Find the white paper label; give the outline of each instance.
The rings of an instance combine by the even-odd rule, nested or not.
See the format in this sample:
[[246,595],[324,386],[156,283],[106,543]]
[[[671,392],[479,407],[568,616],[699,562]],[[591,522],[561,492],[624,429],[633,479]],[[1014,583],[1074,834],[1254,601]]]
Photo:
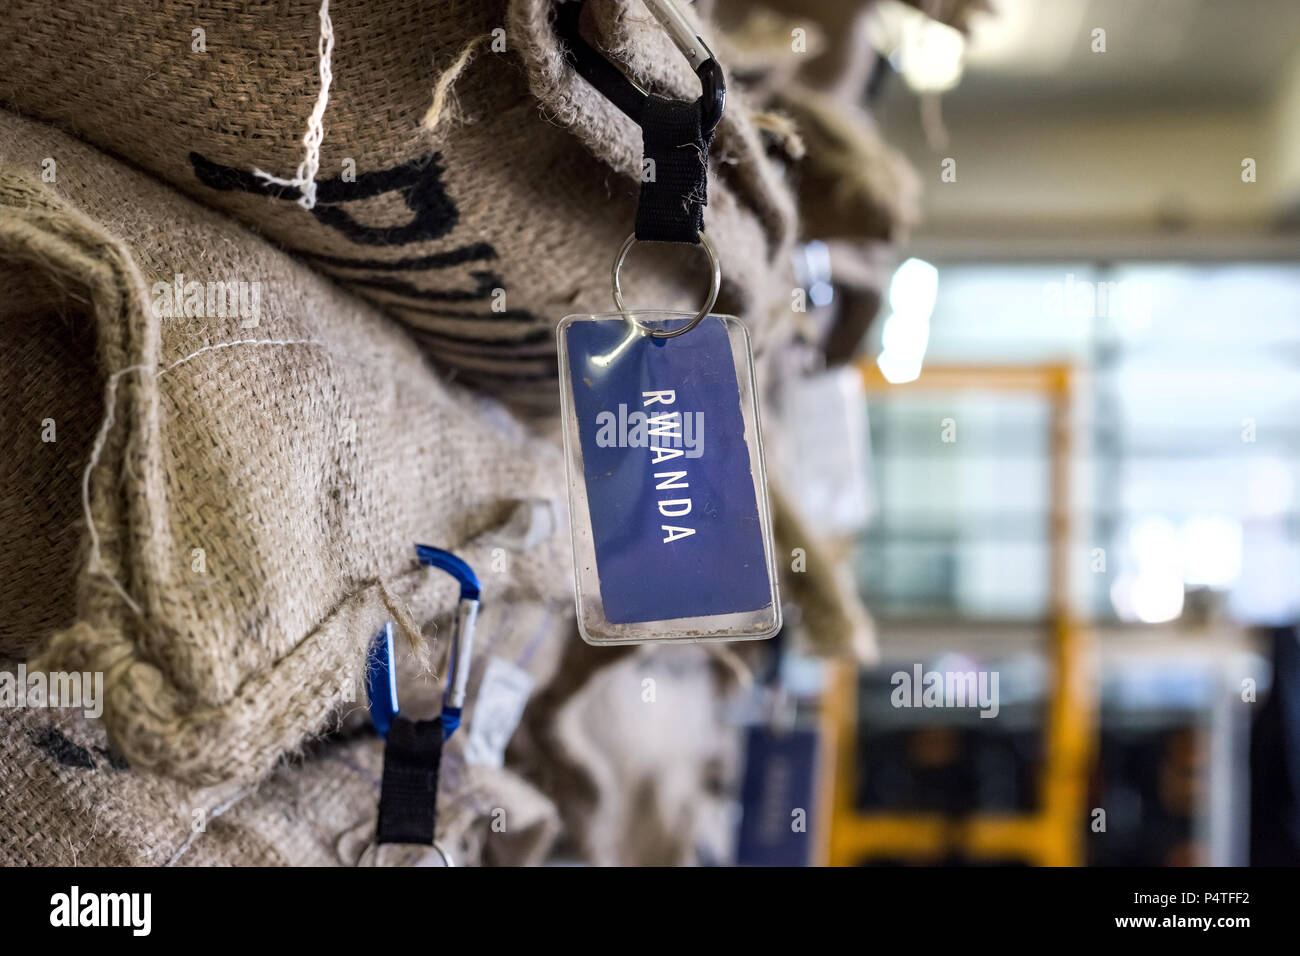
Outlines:
[[501,768],[503,766],[506,747],[518,725],[532,689],[533,681],[528,673],[510,662],[493,656],[489,661],[476,698],[469,736],[465,749],[466,764]]
[[874,514],[874,493],[871,480],[871,453],[866,394],[860,373],[852,367],[815,375],[790,386],[785,397],[784,454],[776,458],[788,487],[799,489],[799,508],[813,531],[832,536],[858,534],[868,526]]

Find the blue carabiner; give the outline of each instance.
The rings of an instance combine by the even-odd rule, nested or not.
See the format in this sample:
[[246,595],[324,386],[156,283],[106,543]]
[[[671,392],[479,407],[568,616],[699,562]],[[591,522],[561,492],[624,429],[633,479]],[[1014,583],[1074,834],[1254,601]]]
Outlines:
[[370,714],[375,728],[381,738],[386,738],[392,723],[399,710],[396,680],[393,639],[393,626],[391,621],[386,623],[373,640],[367,664],[367,688]]
[[471,598],[477,600],[480,596],[480,585],[477,577],[472,569],[465,561],[450,552],[427,545],[415,544],[417,556],[421,564],[440,568],[455,577],[461,585],[461,599]]
[[[417,544],[416,553],[421,564],[438,568],[451,574],[460,583],[460,594],[452,636],[441,714],[444,741],[450,737],[460,725],[470,672],[474,633],[480,602],[481,589],[477,576],[466,562],[450,552],[430,546]],[[373,640],[367,668],[367,687],[372,721],[379,735],[386,738],[393,720],[399,713],[393,643],[392,622],[387,622]]]
[[444,740],[448,739],[460,724],[470,672],[475,627],[480,604],[481,589],[477,576],[467,563],[450,552],[429,546],[416,544],[416,551],[421,564],[440,568],[455,577],[460,585],[460,598],[457,608],[448,663],[442,710]]

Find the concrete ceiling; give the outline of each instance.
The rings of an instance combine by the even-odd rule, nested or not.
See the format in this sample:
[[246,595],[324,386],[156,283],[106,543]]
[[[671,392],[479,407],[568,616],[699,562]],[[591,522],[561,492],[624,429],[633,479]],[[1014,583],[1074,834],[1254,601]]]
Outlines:
[[[1206,105],[1258,104],[1275,94],[1288,62],[1300,52],[1300,0],[994,0],[998,13],[973,19],[965,76],[960,86],[944,97],[950,110],[977,103],[983,108],[1051,108],[1064,105],[1111,106],[1133,108]],[[1092,30],[1105,28],[1107,53],[1094,53],[1091,48]]]
[[[1297,255],[1294,230],[1300,219],[1300,0],[994,0],[999,12],[973,21],[960,85],[940,96],[927,126],[925,105],[898,75],[891,77],[874,109],[887,139],[900,148],[920,173],[924,186],[923,219],[917,238],[951,237],[986,253],[992,237],[1021,238],[1037,253],[1044,238],[1059,240],[1070,253],[1080,250],[1091,235],[1104,245],[1117,240],[1173,242],[1241,252],[1258,237],[1260,256]],[[943,183],[938,172],[942,157],[954,157],[962,170],[957,182]],[[1106,29],[1106,53],[1092,52],[1092,31]],[[1248,156],[1257,166],[1257,181],[1244,182],[1241,165]]]

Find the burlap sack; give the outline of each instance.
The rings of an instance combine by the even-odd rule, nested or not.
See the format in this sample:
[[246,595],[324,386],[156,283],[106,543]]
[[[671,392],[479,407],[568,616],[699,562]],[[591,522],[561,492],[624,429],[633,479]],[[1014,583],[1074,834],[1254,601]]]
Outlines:
[[737,784],[740,756],[739,730],[727,721],[723,702],[737,684],[729,671],[718,664],[711,650],[699,646],[595,648],[580,643],[568,645],[558,676],[528,710],[524,728],[511,746],[511,764],[555,801],[565,827],[555,851],[560,858],[600,865],[686,865],[724,862],[729,858],[734,823],[729,812],[729,795]]
[[[867,613],[857,592],[853,572],[852,551],[847,555],[809,530],[796,502],[776,482],[771,487],[774,535],[783,559],[778,566],[782,591],[786,601],[799,607],[797,625],[810,651],[823,656],[848,655],[864,666],[874,663],[879,655],[874,623]],[[797,547],[801,556],[798,570],[784,556],[794,554]]]
[[[570,602],[495,601],[482,609],[462,728],[446,743],[440,765],[437,840],[457,865],[533,865],[544,862],[561,830],[561,818],[551,800],[513,770],[471,761],[466,753],[476,729],[481,698],[476,691],[493,659],[507,661],[528,673],[538,689],[553,679],[563,645],[576,640]],[[186,864],[250,862],[244,844],[257,838],[273,847],[280,862],[296,865],[360,865],[369,859],[380,865],[440,865],[438,853],[418,846],[385,846],[371,858],[365,854],[375,835],[382,770],[382,743],[373,734],[360,703],[342,722],[351,732],[310,745],[302,759],[280,768],[263,784],[233,805],[223,818],[243,839],[194,841]],[[409,654],[399,659],[399,696],[404,712],[427,718],[437,713],[442,688],[414,667]]]
[[[48,126],[0,114],[0,333],[6,337],[1,430],[15,440],[8,467],[1,522],[14,549],[0,554],[0,655],[39,653],[34,668],[104,672],[108,737],[130,764],[203,785],[254,781],[311,735],[333,724],[363,678],[365,649],[384,620],[393,618],[408,633],[451,610],[458,592],[447,574],[415,564],[414,541],[453,548],[482,572],[486,605],[546,597],[570,601],[570,560],[559,494],[564,469],[555,443],[535,438],[495,403],[442,382],[400,326],[229,221]],[[214,283],[259,283],[257,315],[165,316],[166,293],[179,275],[198,284],[200,311],[211,308]],[[56,182],[41,182],[44,158],[56,159]],[[58,426],[54,441],[42,441],[46,419]]]
[[[754,100],[766,111],[788,121],[785,129],[768,120],[761,124],[782,144],[790,160],[797,193],[802,235],[825,240],[843,238],[902,241],[919,218],[920,181],[902,154],[884,142],[864,105],[869,78],[876,60],[868,30],[873,4],[864,0],[839,0],[810,6],[790,0],[766,0],[761,5],[739,0],[722,0],[717,12],[728,57],[746,63],[745,81]],[[792,53],[792,31],[802,31],[802,52]]]
[[[371,857],[366,852],[374,838],[382,767],[382,742],[370,732],[320,741],[258,785],[228,784],[202,788],[131,767],[109,744],[103,725],[72,709],[0,709],[0,865],[162,866],[167,865],[288,865],[351,866],[372,858],[384,864],[440,864],[442,859],[431,849],[408,846],[385,847]],[[463,745],[455,736],[447,748],[440,796],[437,838],[458,866],[486,863],[523,865],[541,862],[558,832],[559,816],[550,801],[508,769],[463,766]],[[12,672],[13,661],[0,666]]]
[[[905,157],[884,141],[869,111],[868,96],[878,63],[872,37],[879,15],[872,0],[838,0],[810,5],[794,0],[718,0],[714,10],[725,58],[743,66],[743,77],[751,100],[761,109],[753,116],[778,155],[784,155],[790,179],[795,183],[802,238],[827,242],[831,248],[831,274],[837,288],[834,305],[796,316],[794,337],[814,345],[827,365],[849,361],[856,354],[881,303],[884,283],[897,260],[898,248],[919,219],[921,183]],[[935,14],[957,14],[978,4],[918,4]]]
[[[333,0],[329,7],[333,40],[313,209],[299,205],[306,187],[273,185],[253,170],[292,180],[305,155],[303,139],[322,87],[320,0],[250,5],[242,1],[128,0],[121,2],[12,0],[0,31],[0,102],[62,126],[173,183],[193,197],[231,213],[418,330],[425,349],[462,378],[523,403],[556,404],[553,325],[567,313],[610,309],[609,270],[614,254],[632,227],[641,167],[640,130],[567,66],[551,24],[556,0]],[[715,144],[706,225],[720,252],[726,281],[719,308],[750,319],[762,316],[772,264],[785,264],[792,230],[793,206],[758,140],[742,95],[731,96]],[[699,96],[699,83],[664,33],[635,1],[589,0],[592,40],[625,62],[627,73],[655,92],[687,99]],[[703,266],[694,255],[658,249],[638,252],[628,271],[632,305],[694,307],[703,293]]]
[[947,24],[965,33],[969,33],[972,20],[977,14],[996,13],[996,3],[992,0],[904,0],[936,21]]

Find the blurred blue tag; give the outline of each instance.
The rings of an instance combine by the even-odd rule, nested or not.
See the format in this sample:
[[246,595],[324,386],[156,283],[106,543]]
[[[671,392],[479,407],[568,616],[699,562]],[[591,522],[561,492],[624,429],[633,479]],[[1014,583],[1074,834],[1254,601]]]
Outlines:
[[692,331],[675,339],[636,334],[622,318],[575,322],[565,332],[603,613],[611,623],[625,624],[754,611],[774,603],[749,449],[746,441],[735,361],[726,325],[717,316],[708,316]]
[[766,726],[755,726],[748,730],[742,799],[743,813],[737,848],[737,864],[744,866],[810,866],[813,841],[812,816],[816,800],[815,790],[818,752],[818,734],[812,729],[793,729],[787,732],[776,731]]

